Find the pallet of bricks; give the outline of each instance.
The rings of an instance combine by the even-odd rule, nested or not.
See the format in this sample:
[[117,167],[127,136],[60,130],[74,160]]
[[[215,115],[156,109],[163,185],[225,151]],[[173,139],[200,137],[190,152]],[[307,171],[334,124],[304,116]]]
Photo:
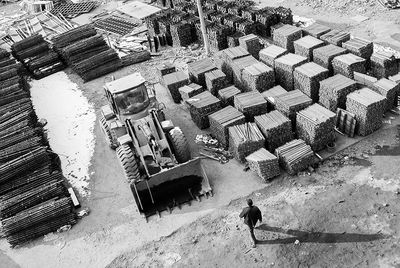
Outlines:
[[97,34],[96,30],[91,25],[84,25],[58,35],[52,38],[53,46],[65,62],[86,82],[116,70],[122,67],[122,62],[117,53],[117,52],[109,47],[101,35]]
[[283,169],[287,171],[290,175],[294,175],[312,165],[316,163],[316,158],[310,146],[306,144],[303,140],[299,139],[295,139],[279,147],[275,150],[275,154],[278,158],[279,162]]
[[[33,239],[55,231],[64,226],[76,223],[76,216],[73,210],[73,204],[67,189],[60,169],[58,156],[50,151],[43,128],[39,123],[31,101],[26,83],[22,82],[26,78],[19,75],[5,80],[0,78],[0,210],[0,217],[3,234],[12,247],[25,243]],[[0,50],[0,62],[6,60],[12,60],[7,54]],[[11,61],[7,66],[10,70],[15,69],[15,61]]]
[[25,66],[26,69],[32,74],[35,79],[39,79],[64,69],[65,67],[58,55],[58,54],[51,50],[48,43],[44,40],[42,36],[38,34],[35,34],[20,41],[15,43],[11,47],[12,55]]

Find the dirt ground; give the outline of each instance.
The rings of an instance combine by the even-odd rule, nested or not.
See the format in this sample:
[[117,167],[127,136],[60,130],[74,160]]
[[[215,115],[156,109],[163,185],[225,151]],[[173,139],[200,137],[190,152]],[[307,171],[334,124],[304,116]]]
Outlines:
[[[133,199],[114,152],[107,147],[97,122],[95,129],[96,145],[91,167],[90,196],[82,199],[82,207],[88,207],[92,211],[68,232],[46,236],[20,248],[10,249],[4,239],[0,240],[0,267],[163,267],[172,265],[180,267],[270,267],[396,267],[400,267],[399,232],[399,182],[400,154],[398,134],[396,127],[375,134],[324,163],[309,175],[305,173],[295,177],[281,176],[269,184],[263,184],[252,172],[243,172],[243,166],[233,160],[223,166],[211,160],[204,160],[209,178],[214,190],[214,196],[199,203],[195,202],[160,218],[152,217],[148,223],[137,213]],[[383,8],[375,1],[323,0],[268,1],[262,0],[261,5],[282,5],[291,7],[295,14],[314,19],[322,23],[350,31],[354,34],[400,50],[400,10],[390,11]],[[181,67],[186,62],[199,57],[201,51],[179,50],[173,49],[148,62],[128,67],[113,74],[118,78],[138,70],[151,82],[156,82],[155,67],[163,61],[174,60]],[[202,133],[193,124],[184,106],[174,104],[166,90],[157,91],[157,97],[168,106],[167,116],[183,129],[189,140],[192,152],[195,156],[199,148],[193,141],[196,134]],[[255,249],[249,249],[250,238],[238,215],[248,194],[263,211],[264,223],[256,232],[256,236],[264,242]],[[106,78],[99,78],[84,85],[77,75],[67,70],[70,79],[79,85],[84,94],[97,110],[106,103],[102,87]],[[369,16],[368,20],[358,24],[351,18],[357,15]]]

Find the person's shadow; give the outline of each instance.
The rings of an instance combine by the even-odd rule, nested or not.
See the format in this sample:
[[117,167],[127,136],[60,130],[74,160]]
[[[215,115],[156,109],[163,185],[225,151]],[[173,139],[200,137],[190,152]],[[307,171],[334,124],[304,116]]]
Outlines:
[[272,232],[284,233],[285,234],[292,235],[292,237],[285,238],[281,238],[270,240],[258,240],[257,244],[286,244],[293,243],[297,240],[302,243],[335,243],[358,242],[365,242],[388,238],[388,235],[378,234],[367,234],[345,233],[334,233],[312,232],[308,232],[296,230],[288,229],[287,230],[277,227],[273,227],[263,224],[255,228],[255,229],[267,231]]

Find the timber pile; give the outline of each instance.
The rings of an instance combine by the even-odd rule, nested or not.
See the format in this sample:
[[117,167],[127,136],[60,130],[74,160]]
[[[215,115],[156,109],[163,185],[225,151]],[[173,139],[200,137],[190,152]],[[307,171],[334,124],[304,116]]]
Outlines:
[[398,84],[400,84],[400,73],[397,74],[392,76],[389,76],[389,80],[390,80]]
[[294,53],[294,42],[302,37],[302,30],[299,28],[295,26],[291,25],[285,25],[275,30],[273,34],[273,40],[275,44],[288,50],[289,52]]
[[211,132],[224,148],[227,149],[229,145],[229,127],[236,125],[244,124],[246,122],[243,114],[232,106],[228,106],[214,113],[209,115],[210,129]]
[[267,103],[263,96],[257,91],[252,91],[250,92],[242,93],[235,96],[234,99],[234,105],[236,109],[243,113],[246,118],[246,121],[253,121],[255,116],[263,114],[267,112]]
[[254,64],[258,63],[258,61],[252,56],[250,55],[248,56],[235,59],[231,65],[233,76],[233,82],[235,86],[244,91],[245,89],[242,79],[242,71],[247,67]]
[[397,74],[399,72],[398,67],[397,61],[392,53],[384,52],[374,52],[371,57],[371,69],[372,75],[379,79],[380,78],[387,78],[388,76],[392,76]]
[[287,90],[290,91],[294,89],[294,72],[295,68],[303,64],[307,63],[307,58],[295,54],[289,53],[275,60],[275,64],[276,80],[279,84]]
[[188,68],[189,76],[192,81],[193,82],[198,84],[206,88],[205,73],[212,71],[216,69],[217,69],[213,62],[212,62],[210,58],[207,58],[191,63],[188,64]]
[[184,86],[179,88],[179,92],[183,101],[185,101],[200,93],[204,91],[203,87],[197,84],[193,83]]
[[354,114],[357,121],[356,133],[361,136],[366,136],[370,134],[380,128],[382,124],[382,118],[385,111],[386,105],[386,98],[383,96],[367,88],[363,88],[347,95],[346,110]]
[[285,93],[287,93],[287,91],[285,89],[278,85],[279,86],[276,86],[263,92],[262,93],[263,96],[268,103],[268,110],[270,111],[275,109],[275,97],[276,97]]
[[346,96],[357,89],[357,83],[353,80],[340,74],[328,78],[324,80],[320,81],[320,90],[319,103],[326,108],[333,112],[336,112],[336,109],[339,108],[346,109]]
[[209,72],[205,73],[205,78],[207,89],[215,96],[217,96],[219,90],[228,86],[229,82],[226,76],[220,69],[216,69]]
[[229,150],[237,160],[241,162],[245,162],[245,157],[258,150],[264,147],[265,139],[255,123],[244,123],[246,124],[236,125],[229,127]]
[[210,25],[207,29],[207,33],[210,44],[210,48],[214,51],[219,51],[228,48],[228,44],[227,39],[228,36],[233,33],[232,28],[228,27],[230,26],[223,25],[213,24],[215,25]]
[[174,102],[176,103],[180,103],[181,99],[181,94],[180,96],[179,88],[180,88],[190,83],[188,75],[181,71],[177,71],[179,72],[175,72],[167,74],[163,76],[163,84],[169,91]]
[[333,45],[340,46],[342,46],[343,43],[350,40],[350,33],[348,32],[343,31],[335,29],[334,29],[321,36],[320,35],[320,39],[324,41]]
[[261,62],[257,63],[249,66],[243,69],[242,74],[242,80],[243,86],[246,91],[257,91],[262,92],[274,86],[275,82],[275,77],[274,70],[270,67]]
[[236,31],[239,32],[243,33],[244,35],[248,35],[256,33],[258,28],[257,26],[258,24],[243,18],[237,22],[236,27]]
[[232,34],[227,36],[227,41],[229,49],[230,48],[239,46],[239,38],[243,37],[244,35],[244,34],[240,32],[236,32]]
[[298,90],[293,90],[281,95],[275,97],[275,109],[279,111],[291,120],[293,129],[295,128],[296,124],[296,113],[304,109],[312,104],[312,99],[300,91]]
[[295,69],[294,74],[294,89],[298,89],[309,97],[315,102],[319,102],[319,95],[320,81],[329,78],[329,72],[328,70],[313,62],[309,62],[300,66]]
[[371,89],[375,91],[385,97],[387,101],[386,103],[386,107],[385,111],[387,111],[393,108],[397,107],[397,101],[400,89],[400,84],[398,84],[388,79],[384,78],[382,78],[375,83]]
[[338,108],[336,114],[336,128],[341,132],[347,135],[348,137],[353,138],[355,133],[356,122],[355,115],[345,110]]
[[2,48],[0,48],[0,60],[2,60],[6,58],[9,58],[10,57],[10,53],[6,50]]
[[253,34],[249,34],[239,38],[239,45],[249,52],[254,58],[259,59],[259,53],[262,47],[260,46],[262,46],[257,36]]
[[270,7],[266,7],[261,9],[255,14],[256,20],[258,22],[265,26],[266,30],[266,34],[268,37],[271,36],[271,27],[276,24],[279,23],[279,16],[276,14],[274,9]]
[[300,139],[296,139],[285,144],[285,145],[281,146],[275,150],[275,154],[278,158],[281,165],[290,175],[294,175],[299,172],[305,169],[309,166],[315,163],[315,157],[314,153],[309,145],[307,145],[304,141]]
[[170,62],[167,62],[162,64],[158,66],[157,67],[157,72],[159,77],[161,78],[165,75],[175,72],[176,72],[176,69],[174,65]]
[[343,42],[342,47],[346,49],[352,53],[367,60],[370,59],[370,58],[373,53],[373,43],[370,41],[356,37],[355,37],[344,43]]
[[233,61],[239,58],[245,57],[250,55],[250,53],[242,47],[239,46],[226,49],[222,51],[221,52],[222,64],[221,68],[223,72],[227,75],[227,77],[231,82],[233,78],[233,74],[232,65]]
[[292,12],[290,8],[286,8],[282,6],[280,6],[273,9],[274,15],[275,13],[278,18],[278,24],[279,22],[281,23],[290,25],[293,24],[293,16]]
[[61,49],[79,41],[96,35],[97,33],[95,29],[92,25],[88,24],[84,24],[86,25],[83,25],[63,33],[53,37],[52,39],[53,45],[57,52],[61,50]]
[[330,45],[332,44],[317,48],[313,50],[313,61],[316,63],[329,70],[331,74],[333,73],[332,60],[337,56],[347,53],[346,49],[333,45]]
[[242,92],[239,89],[234,86],[230,86],[219,90],[218,95],[218,96],[221,101],[222,106],[226,106],[229,105],[234,106],[234,97]]
[[213,113],[217,111],[221,108],[221,102],[218,98],[214,96],[208,91],[205,91],[187,100],[189,107],[191,117],[194,122],[199,128],[199,129],[203,129],[208,128],[210,124],[208,116]]
[[308,36],[303,37],[295,41],[294,42],[294,46],[295,54],[305,57],[310,61],[314,60],[313,59],[313,50],[324,45],[324,42],[312,36],[308,35]]
[[308,35],[312,36],[316,38],[320,38],[323,35],[327,33],[332,30],[328,27],[317,23],[314,23],[309,26],[304,28],[303,29],[304,35]]
[[313,104],[307,108],[298,112],[296,119],[296,130],[298,137],[303,140],[310,145],[313,151],[319,151],[325,148],[330,143],[334,142],[335,138],[335,132],[336,114],[332,112],[318,104]]
[[133,51],[128,54],[121,57],[121,63],[124,67],[128,66],[145,61],[149,60],[151,58],[151,54],[150,51],[146,50],[141,50],[143,51]]
[[278,111],[271,111],[271,112],[255,117],[255,122],[263,134],[266,140],[266,147],[270,152],[274,152],[275,149],[285,144],[293,139],[292,126],[291,120]]
[[356,72],[354,72],[354,80],[358,83],[369,88],[373,88],[374,83],[378,81],[378,79],[372,76],[371,76],[364,74]]
[[277,157],[269,152],[264,148],[262,148],[257,151],[251,154],[245,158],[249,165],[249,169],[258,174],[258,176],[262,178],[264,182],[266,182],[271,179],[275,177],[280,175],[279,163]]
[[342,55],[335,57],[332,61],[332,65],[334,73],[335,74],[341,74],[352,79],[354,78],[354,72],[362,73],[366,73],[366,60],[363,58],[350,53]]
[[289,52],[285,49],[281,47],[273,45],[272,45],[262,49],[259,53],[259,55],[260,61],[273,68],[274,70],[275,66],[275,60],[280,57],[288,53]]

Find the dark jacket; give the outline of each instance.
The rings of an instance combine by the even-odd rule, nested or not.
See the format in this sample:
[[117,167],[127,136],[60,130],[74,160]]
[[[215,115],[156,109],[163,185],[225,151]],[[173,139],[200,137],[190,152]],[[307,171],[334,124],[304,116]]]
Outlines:
[[262,221],[262,217],[261,212],[257,206],[250,206],[252,207],[247,207],[243,209],[239,216],[240,218],[244,218],[244,223],[251,227],[254,227],[259,219],[260,223]]

